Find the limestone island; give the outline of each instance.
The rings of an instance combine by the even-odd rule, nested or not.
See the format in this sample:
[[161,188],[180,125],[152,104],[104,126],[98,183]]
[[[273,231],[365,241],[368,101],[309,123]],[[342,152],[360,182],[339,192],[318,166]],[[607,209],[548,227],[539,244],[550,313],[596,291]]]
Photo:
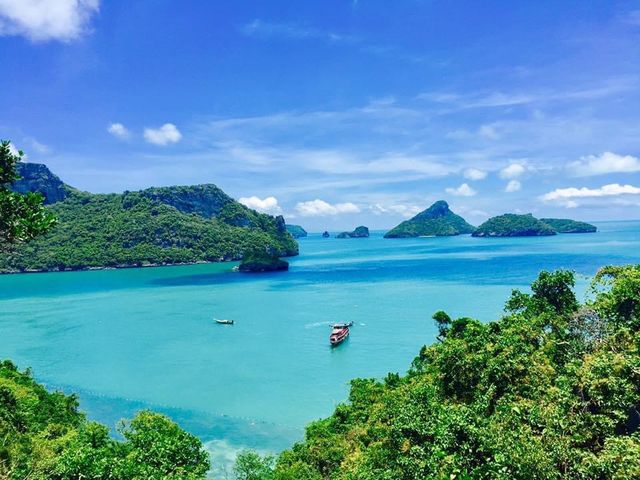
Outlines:
[[597,232],[597,227],[589,223],[567,219],[545,218],[541,218],[540,220],[550,226],[558,233],[593,233]]
[[385,234],[383,238],[405,238],[425,236],[450,236],[473,233],[476,229],[460,216],[451,211],[446,201],[441,200],[436,202],[427,209],[418,214],[409,220],[403,222]]
[[556,231],[549,225],[536,218],[531,214],[525,214],[521,215],[515,214],[505,214],[491,218],[478,227],[472,236],[477,237],[515,237],[538,236],[549,236],[556,235]]
[[280,271],[286,271],[289,267],[289,263],[279,258],[277,253],[264,250],[246,252],[238,268],[238,272],[249,273],[260,273]]
[[324,231],[322,235],[323,238],[329,238],[330,236],[329,232],[328,231]]
[[350,238],[368,238],[370,235],[368,227],[364,226],[358,226],[351,232],[342,232],[335,237],[341,239]]
[[302,227],[298,225],[294,225],[286,224],[286,230],[292,235],[294,239],[302,238],[303,237],[307,237],[308,234],[306,230]]

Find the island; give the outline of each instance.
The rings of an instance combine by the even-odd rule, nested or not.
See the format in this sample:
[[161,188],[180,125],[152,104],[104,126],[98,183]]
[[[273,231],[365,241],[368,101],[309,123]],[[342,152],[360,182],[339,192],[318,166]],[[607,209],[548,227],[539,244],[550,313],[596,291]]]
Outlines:
[[541,236],[549,236],[556,235],[556,231],[546,223],[536,218],[531,214],[505,214],[491,218],[478,227],[471,235],[475,237],[518,237]]
[[350,238],[368,238],[370,235],[368,227],[364,226],[358,226],[351,232],[342,232],[335,237],[341,239]]
[[296,239],[300,238],[307,237],[308,234],[306,230],[302,227],[298,225],[286,224],[286,230]]
[[280,259],[277,252],[273,252],[268,250],[263,249],[261,250],[255,250],[245,253],[237,270],[244,273],[260,273],[280,271],[284,271],[288,270],[289,266],[288,262]]
[[539,219],[559,233],[592,233],[597,232],[597,227],[591,224],[585,222],[568,219],[546,218]]
[[330,235],[328,231],[324,231],[322,234],[322,237],[325,238],[329,238],[330,236]]
[[46,207],[57,217],[57,224],[45,235],[27,244],[21,245],[9,255],[0,256],[0,273],[79,270],[102,268],[117,268],[241,260],[247,251],[267,250],[279,256],[298,255],[297,242],[287,232],[284,218],[258,213],[237,202],[214,184],[152,188],[139,191],[108,194],[94,194],[80,191],[65,184],[58,183],[59,179],[43,165],[19,164],[22,178],[11,187],[17,191],[25,188],[42,193],[50,204]]
[[385,234],[383,238],[405,238],[425,236],[450,236],[473,233],[476,229],[460,216],[451,211],[447,202],[442,200],[436,202],[427,209],[418,214],[409,220],[403,222]]

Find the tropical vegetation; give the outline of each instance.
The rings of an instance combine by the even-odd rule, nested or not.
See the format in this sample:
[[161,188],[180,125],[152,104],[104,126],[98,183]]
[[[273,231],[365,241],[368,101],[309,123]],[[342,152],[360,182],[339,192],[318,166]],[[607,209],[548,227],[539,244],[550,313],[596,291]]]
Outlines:
[[436,344],[423,347],[406,375],[390,374],[383,380],[353,379],[348,403],[338,405],[331,417],[309,424],[305,440],[273,459],[246,452],[238,458],[244,480],[324,480],[523,479],[630,480],[640,478],[640,266],[601,268],[592,283],[590,299],[580,304],[574,292],[574,274],[568,271],[542,272],[528,292],[514,291],[506,304],[504,317],[486,324],[468,317],[453,319],[443,311],[434,315],[439,334]]

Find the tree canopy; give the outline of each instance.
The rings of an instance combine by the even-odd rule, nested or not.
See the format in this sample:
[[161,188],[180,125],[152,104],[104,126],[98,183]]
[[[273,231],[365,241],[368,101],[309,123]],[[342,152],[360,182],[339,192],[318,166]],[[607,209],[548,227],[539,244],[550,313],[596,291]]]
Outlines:
[[41,194],[31,192],[22,194],[11,191],[9,187],[20,178],[17,173],[17,166],[23,157],[23,151],[13,151],[10,141],[0,140],[0,252],[5,252],[17,244],[30,240],[48,231],[55,223],[55,217],[43,207],[43,198]]

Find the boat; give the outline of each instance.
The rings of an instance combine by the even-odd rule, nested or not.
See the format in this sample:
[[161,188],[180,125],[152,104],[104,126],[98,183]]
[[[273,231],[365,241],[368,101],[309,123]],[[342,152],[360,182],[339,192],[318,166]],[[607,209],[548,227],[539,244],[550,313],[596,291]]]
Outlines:
[[350,332],[349,329],[353,325],[353,321],[348,323],[341,323],[333,324],[331,333],[329,338],[331,346],[336,346],[338,345],[348,338]]
[[222,319],[214,319],[217,324],[228,325],[234,325],[234,320]]

